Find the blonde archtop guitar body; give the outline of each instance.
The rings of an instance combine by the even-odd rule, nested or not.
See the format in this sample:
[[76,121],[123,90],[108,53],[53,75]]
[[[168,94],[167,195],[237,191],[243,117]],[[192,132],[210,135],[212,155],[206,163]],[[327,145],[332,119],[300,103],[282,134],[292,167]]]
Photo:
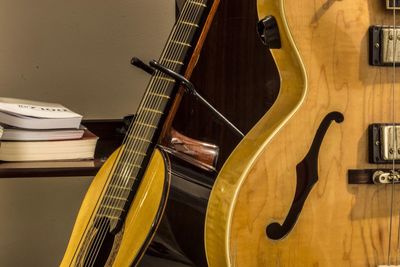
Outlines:
[[[374,184],[369,180],[371,175],[352,177],[348,170],[355,170],[357,174],[374,170],[393,168],[391,162],[370,163],[368,128],[372,123],[400,123],[400,89],[396,80],[400,81],[400,72],[395,67],[370,66],[369,61],[369,27],[373,25],[393,25],[394,17],[400,25],[400,11],[386,9],[386,0],[258,0],[258,8],[260,19],[268,15],[274,16],[280,32],[281,48],[271,50],[279,70],[281,81],[280,95],[274,105],[246,136],[227,160],[217,178],[209,200],[206,222],[205,236],[208,264],[212,267],[237,266],[242,267],[267,266],[375,266],[388,264],[400,264],[398,230],[399,226],[400,192],[399,186],[390,184]],[[385,46],[390,59],[390,46],[395,38],[389,34],[388,42],[374,43],[375,48]],[[375,145],[382,145],[380,140]]]

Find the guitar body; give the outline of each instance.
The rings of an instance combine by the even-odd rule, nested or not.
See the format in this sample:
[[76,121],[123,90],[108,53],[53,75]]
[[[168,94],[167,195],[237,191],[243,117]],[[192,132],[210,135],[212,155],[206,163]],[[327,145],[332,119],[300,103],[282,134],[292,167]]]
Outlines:
[[[152,67],[151,78],[136,112],[135,120],[131,122],[126,131],[122,146],[108,160],[95,178],[83,202],[66,252],[61,266],[126,266],[137,265],[154,235],[165,208],[170,186],[170,165],[167,172],[165,161],[156,145],[161,141],[169,130],[170,126],[183,92],[180,87],[184,80],[189,78],[196,63],[213,17],[219,4],[219,0],[190,0],[185,2],[158,61],[154,60],[149,63]],[[131,63],[136,66],[143,68],[143,63],[136,58],[132,58]]]
[[[368,126],[372,123],[392,123],[392,101],[398,102],[400,97],[399,89],[392,97],[393,68],[368,66],[368,28],[372,25],[391,25],[393,21],[392,12],[384,10],[384,0],[344,0],[340,1],[322,0],[277,0],[259,0],[258,7],[260,19],[270,14],[276,18],[280,32],[282,48],[272,50],[281,78],[280,94],[274,105],[246,136],[227,160],[217,178],[210,196],[206,219],[205,237],[208,263],[211,267],[238,266],[375,266],[381,264],[398,264],[398,238],[400,199],[398,186],[354,184],[348,184],[348,169],[391,168],[390,164],[368,164]],[[286,220],[295,200],[303,193],[302,185],[316,173],[300,164],[310,151],[314,154],[318,180],[311,186],[293,227],[279,238],[267,236],[267,227],[274,223],[282,224]],[[318,130],[327,118],[330,123],[325,135],[321,136]],[[311,149],[314,141],[321,137],[319,152]],[[392,192],[393,189],[393,204],[392,231],[390,231]],[[397,107],[395,121],[400,122],[400,113]],[[396,69],[395,73],[399,78],[400,72]]]
[[[136,265],[147,247],[158,225],[165,206],[165,202],[168,195],[170,175],[166,168],[163,156],[160,151],[156,149],[153,154],[150,161],[138,190],[130,207],[125,221],[121,231],[115,237],[109,259],[107,261],[107,266],[127,266]],[[61,266],[85,266],[84,262],[75,262],[75,252],[81,250],[80,245],[80,241],[92,219],[92,214],[107,182],[107,178],[112,171],[114,164],[118,157],[121,147],[114,152],[105,163],[94,178],[81,206],[68,246],[61,264]]]

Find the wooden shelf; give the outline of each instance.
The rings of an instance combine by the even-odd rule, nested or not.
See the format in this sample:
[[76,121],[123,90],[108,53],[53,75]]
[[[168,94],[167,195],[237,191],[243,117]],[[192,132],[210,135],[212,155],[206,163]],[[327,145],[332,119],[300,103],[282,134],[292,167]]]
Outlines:
[[79,176],[94,176],[100,168],[104,161],[96,159],[97,160],[74,161],[32,162],[4,163],[0,163],[0,178],[37,177],[56,177]]
[[95,160],[69,161],[24,162],[4,162],[0,163],[0,178],[49,177],[88,176],[94,176],[98,171],[107,158],[122,142],[124,134],[119,131],[124,125],[123,120],[87,120],[82,122],[89,130],[99,137],[95,153]]

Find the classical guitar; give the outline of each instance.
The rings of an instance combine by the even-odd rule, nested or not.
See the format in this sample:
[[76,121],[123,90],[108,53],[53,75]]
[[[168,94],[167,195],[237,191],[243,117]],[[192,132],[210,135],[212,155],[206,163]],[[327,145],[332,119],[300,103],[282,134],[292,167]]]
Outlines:
[[397,65],[400,60],[400,1],[380,0],[303,0],[259,0],[258,9],[260,18],[259,27],[262,38],[271,49],[280,73],[281,81],[280,94],[272,107],[240,143],[225,163],[216,180],[209,201],[205,227],[207,259],[210,267],[237,266],[400,266],[399,215],[400,206],[398,161],[400,156],[398,142],[400,121],[398,80],[400,75]]
[[131,123],[121,147],[111,155],[95,177],[83,201],[68,246],[60,266],[130,266],[138,263],[151,240],[164,210],[169,189],[170,173],[166,159],[156,145],[162,129],[166,124],[166,117],[171,110],[171,106],[176,104],[179,85],[165,70],[171,71],[189,77],[197,60],[201,47],[218,4],[219,0],[187,0],[184,4],[182,11],[173,28],[166,45],[158,62],[153,62],[153,66],[157,68],[154,72],[137,111],[135,120]]

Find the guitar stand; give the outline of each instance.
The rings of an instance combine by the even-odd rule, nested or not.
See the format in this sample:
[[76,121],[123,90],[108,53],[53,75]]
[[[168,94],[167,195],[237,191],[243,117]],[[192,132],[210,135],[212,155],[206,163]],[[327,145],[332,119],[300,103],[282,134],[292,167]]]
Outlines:
[[220,119],[234,131],[238,135],[241,137],[244,137],[244,134],[232,123],[222,114],[197,92],[194,85],[187,79],[183,76],[176,72],[162,65],[155,60],[150,61],[148,65],[136,57],[132,57],[131,64],[143,70],[151,75],[153,75],[155,72],[157,70],[169,76],[177,81],[181,85],[185,88],[185,92],[189,93],[197,98],[212,111],[212,113]]

